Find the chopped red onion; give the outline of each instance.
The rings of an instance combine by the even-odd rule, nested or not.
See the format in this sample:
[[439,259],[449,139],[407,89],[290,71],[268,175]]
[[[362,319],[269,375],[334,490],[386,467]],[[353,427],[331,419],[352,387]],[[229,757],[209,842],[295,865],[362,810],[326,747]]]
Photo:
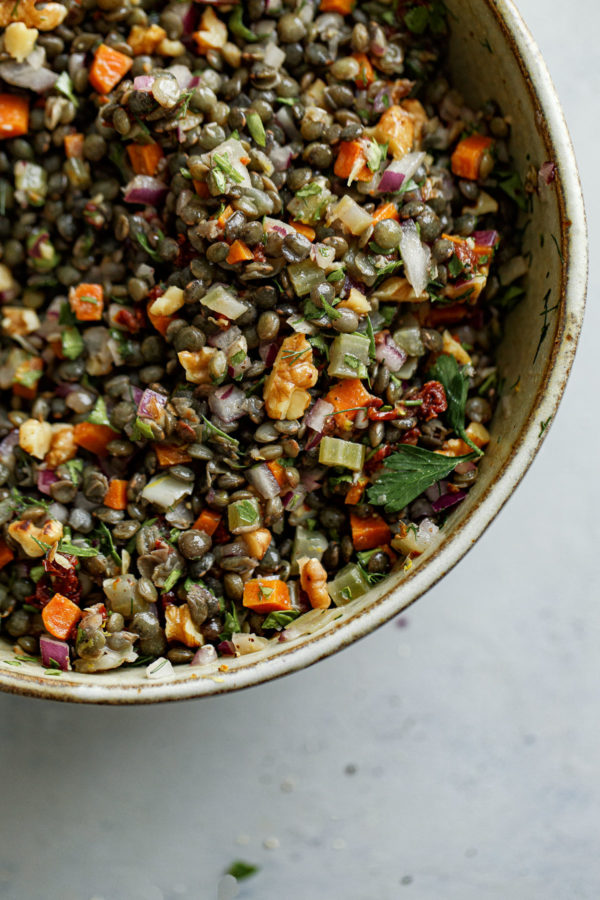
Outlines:
[[500,237],[498,232],[493,230],[486,231],[477,231],[473,232],[472,237],[476,246],[494,247],[498,242]]
[[153,205],[157,205],[165,196],[168,192],[168,187],[162,182],[152,176],[140,175],[136,175],[123,189],[125,202]]
[[290,512],[292,512],[300,507],[303,503],[306,496],[306,491],[299,486],[293,490],[288,492],[282,499],[284,508]]
[[400,160],[394,160],[388,167],[382,175],[377,189],[379,193],[391,193],[399,190],[404,181],[412,178],[425,158],[426,153],[421,151],[417,151],[407,154]]
[[224,331],[220,331],[208,338],[208,344],[221,350],[225,350],[236,340],[243,335],[241,331],[236,325],[232,325]]
[[456,467],[454,471],[458,474],[466,474],[467,472],[475,470],[477,468],[474,462],[469,461],[459,463]]
[[421,242],[417,228],[413,220],[408,219],[402,226],[402,232],[400,240],[400,251],[404,264],[405,274],[417,297],[421,296],[425,291],[428,281],[428,272],[431,255],[429,248]]
[[193,77],[192,73],[187,66],[179,64],[175,64],[166,69],[166,71],[173,75],[176,79],[180,88],[185,91],[188,88]]
[[460,491],[453,493],[448,493],[432,502],[432,508],[436,513],[448,509],[464,500],[467,495],[465,491]]
[[323,437],[322,433],[309,429],[305,445],[305,450],[308,451],[315,449],[320,443]]
[[281,489],[276,479],[266,464],[262,464],[251,468],[246,472],[247,479],[264,499],[270,499],[279,496]]
[[385,363],[390,372],[394,373],[399,371],[407,360],[407,353],[397,345],[389,333],[384,336],[383,341],[376,343],[376,360],[380,363]]
[[138,387],[134,385],[130,385],[129,389],[132,395],[133,401],[138,407],[143,395],[144,391]]
[[539,172],[539,179],[544,185],[548,186],[556,180],[557,168],[555,163],[551,161],[546,161],[541,165]]
[[154,81],[155,77],[151,75],[141,75],[135,77],[133,81],[133,86],[134,90],[144,92],[150,92]]
[[281,172],[286,171],[290,166],[293,156],[292,148],[286,145],[282,146],[275,144],[269,151],[268,155],[276,171]]
[[326,424],[328,418],[334,413],[335,409],[331,403],[319,398],[305,416],[304,423],[307,427],[320,434],[322,433]]
[[261,359],[268,367],[273,364],[277,355],[280,346],[275,342],[262,342],[259,346],[259,354]]
[[196,666],[205,666],[215,662],[218,658],[218,654],[213,645],[207,644],[198,649],[189,665]]
[[267,217],[265,217],[263,221],[263,228],[265,233],[269,233],[274,232],[284,237],[289,234],[294,234],[295,230],[293,227],[281,221]]
[[235,647],[232,641],[221,641],[217,646],[217,650],[221,655],[230,656],[235,656],[236,654]]
[[42,635],[39,640],[42,665],[46,668],[56,668],[57,665],[61,671],[70,671],[69,644],[46,635]]
[[168,398],[164,395],[147,388],[143,392],[138,404],[138,415],[157,421],[161,419],[163,411],[167,403]]
[[286,57],[285,52],[273,42],[269,42],[266,47],[264,53],[263,61],[266,66],[275,70],[279,70],[284,62]]
[[231,385],[222,385],[214,390],[209,397],[208,401],[211,411],[221,419],[226,425],[236,421],[242,417],[245,413],[243,405],[245,398],[245,393],[235,386]]
[[38,235],[28,252],[31,257],[35,259],[42,259],[42,245],[48,243],[50,239],[49,231],[42,230]]
[[39,469],[37,477],[37,486],[41,493],[48,495],[50,495],[50,485],[59,480],[54,471],[50,470]]
[[177,2],[170,7],[170,11],[177,15],[181,22],[182,26],[182,31],[184,36],[190,35],[195,30],[196,20],[196,10],[193,3],[187,3]]
[[325,472],[325,468],[316,468],[314,469],[307,470],[302,473],[301,484],[308,494],[318,490],[321,486],[321,479]]
[[437,482],[425,490],[425,494],[429,501],[433,502],[437,500],[442,496],[446,494],[447,490],[448,482],[444,480]]
[[394,193],[400,189],[405,179],[404,174],[395,171],[391,171],[388,169],[383,174],[381,178],[377,189],[379,193]]

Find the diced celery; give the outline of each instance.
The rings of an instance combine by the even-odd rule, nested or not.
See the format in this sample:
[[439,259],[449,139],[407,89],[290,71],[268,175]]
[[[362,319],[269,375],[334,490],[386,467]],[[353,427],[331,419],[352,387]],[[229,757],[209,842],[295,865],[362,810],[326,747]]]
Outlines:
[[305,260],[297,263],[292,263],[286,268],[291,282],[297,296],[301,297],[310,294],[312,288],[322,283],[325,279],[325,274],[323,270],[313,262],[309,260]]
[[416,318],[412,316],[406,317],[402,326],[393,333],[393,341],[410,356],[422,356],[426,352],[421,337],[421,330],[418,322]]
[[321,560],[324,552],[328,546],[328,541],[324,534],[317,531],[310,531],[299,525],[296,530],[291,560],[292,562],[292,574],[297,574],[298,570],[297,562],[299,558],[303,557],[314,558]]
[[235,320],[248,311],[248,306],[237,299],[234,293],[221,284],[216,284],[202,297],[200,301],[202,305],[232,320]]
[[45,201],[47,190],[47,174],[45,169],[41,166],[32,162],[19,160],[15,163],[14,170],[14,176],[16,199],[34,206],[41,206]]
[[142,497],[149,502],[167,509],[175,504],[185,496],[192,492],[192,487],[180,480],[172,476],[164,474],[156,476],[145,486],[142,492]]
[[364,378],[367,374],[367,367],[369,363],[369,353],[370,343],[369,338],[359,334],[341,334],[334,339],[330,348],[330,362],[328,368],[328,374],[333,377],[344,378]]
[[329,582],[327,588],[330,595],[333,601],[336,606],[342,606],[366,593],[369,589],[369,585],[357,565],[350,563],[341,570],[333,581]]
[[319,462],[324,465],[329,466],[340,466],[345,467],[357,472],[362,470],[365,457],[365,445],[326,436],[322,440],[319,446],[320,451],[319,456]]
[[261,516],[260,507],[257,499],[253,498],[249,498],[235,501],[228,506],[228,518],[229,530],[233,533],[242,533],[256,529],[261,524]]

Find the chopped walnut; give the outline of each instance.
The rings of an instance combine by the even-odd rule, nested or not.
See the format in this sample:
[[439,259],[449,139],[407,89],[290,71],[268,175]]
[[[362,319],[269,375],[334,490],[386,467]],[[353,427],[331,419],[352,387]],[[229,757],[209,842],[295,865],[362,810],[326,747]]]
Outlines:
[[329,608],[331,601],[327,588],[327,573],[321,562],[315,558],[302,557],[298,559],[298,564],[302,589],[306,592],[313,608]]
[[153,302],[150,308],[151,315],[156,316],[167,316],[172,315],[180,309],[184,304],[184,293],[182,289],[172,286]]
[[58,424],[54,426],[49,450],[45,457],[45,463],[49,469],[55,469],[60,465],[72,459],[76,456],[78,447],[74,439],[74,434],[73,427],[69,425]]
[[43,459],[50,449],[52,437],[52,426],[48,423],[39,421],[35,419],[29,419],[22,423],[19,429],[19,446],[28,453],[38,459]]
[[428,294],[425,292],[417,296],[410,282],[405,278],[395,276],[385,280],[376,290],[373,295],[382,303],[389,302],[407,302],[411,303],[424,301],[428,299]]
[[442,337],[443,337],[442,353],[453,356],[460,365],[470,365],[471,361],[471,358],[467,352],[458,341],[454,339],[448,330],[444,330]]
[[36,28],[29,28],[22,22],[13,22],[7,26],[4,35],[4,47],[11,57],[18,62],[23,62],[34,49],[39,32]]
[[149,55],[153,54],[161,43],[167,37],[166,31],[158,25],[154,24],[148,27],[144,27],[139,25],[134,25],[131,30],[127,41],[132,51],[134,56],[143,55]]
[[63,537],[63,525],[57,520],[50,519],[40,527],[36,525],[31,521],[26,519],[22,519],[11,523],[8,527],[8,533],[22,548],[29,557],[40,557],[45,555],[48,546],[56,544]]
[[67,14],[67,7],[59,3],[51,2],[41,6],[36,6],[36,0],[0,0],[0,27],[4,27],[13,22],[22,22],[29,28],[36,28],[41,31],[48,31],[56,29],[63,21]]
[[219,49],[225,46],[227,42],[228,34],[227,26],[216,15],[212,8],[208,7],[203,13],[200,22],[200,28],[193,35],[198,47],[198,52],[204,53],[212,49]]
[[352,287],[347,298],[338,304],[338,308],[347,308],[352,310],[359,315],[368,314],[371,310],[371,304],[365,295],[357,289]]
[[182,351],[178,353],[178,358],[186,373],[186,379],[191,382],[197,384],[206,384],[212,381],[209,368],[210,359],[217,352],[217,348],[205,347],[198,351]]
[[304,334],[297,333],[289,337],[285,338],[275,360],[273,368],[264,385],[264,398],[268,415],[274,419],[295,419],[300,417],[309,406],[311,398],[307,389],[315,385],[318,378],[318,371],[313,363],[312,348]]
[[180,606],[167,606],[165,610],[165,634],[167,641],[178,641],[189,647],[201,647],[204,643],[204,639],[201,633],[197,629],[192,620],[189,605],[185,603]]
[[24,336],[37,330],[40,326],[39,318],[37,314],[34,310],[20,307],[3,306],[2,311],[2,327],[5,332],[11,336]]
[[157,51],[160,55],[171,57],[178,57],[182,55],[186,52],[185,47],[180,40],[171,40],[165,37],[158,46]]

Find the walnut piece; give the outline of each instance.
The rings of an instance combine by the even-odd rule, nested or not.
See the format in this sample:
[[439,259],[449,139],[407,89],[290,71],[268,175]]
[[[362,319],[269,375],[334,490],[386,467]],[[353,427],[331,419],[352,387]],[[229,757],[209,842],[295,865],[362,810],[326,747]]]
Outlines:
[[63,537],[63,525],[57,520],[49,519],[41,528],[25,518],[11,523],[8,527],[8,533],[22,548],[29,557],[40,557],[45,555],[47,547],[56,544]]
[[58,27],[64,20],[67,14],[67,7],[54,1],[38,7],[35,0],[0,0],[0,27],[4,27],[13,22],[22,22],[29,28],[36,28],[41,31],[49,31]]
[[131,30],[127,41],[134,55],[150,55],[154,53],[159,45],[167,35],[165,30],[158,25],[154,24],[148,27],[144,27],[139,25],[134,25]]
[[35,419],[29,419],[22,423],[19,429],[19,446],[28,453],[38,459],[43,459],[50,449],[52,437],[52,426],[48,423],[39,421]]
[[55,469],[60,465],[74,458],[77,454],[78,447],[74,439],[74,434],[72,426],[60,424],[53,427],[53,432],[50,445],[50,448],[45,457],[45,463],[49,469]]
[[265,382],[263,396],[265,401],[267,414],[274,419],[295,419],[300,417],[309,406],[311,398],[307,389],[315,385],[318,378],[318,371],[313,363],[312,348],[304,334],[297,333],[284,340],[275,360],[272,371]]
[[27,58],[34,48],[39,33],[37,29],[33,28],[29,28],[22,22],[13,22],[7,26],[4,35],[4,46],[9,55],[18,62],[22,62]]
[[178,358],[186,373],[186,379],[191,382],[197,384],[208,384],[212,381],[209,369],[209,363],[212,356],[217,352],[217,348],[205,347],[198,351],[179,351]]
[[204,643],[204,639],[201,633],[197,629],[192,620],[189,605],[185,603],[180,606],[167,606],[165,610],[165,634],[167,641],[178,641],[189,647],[201,647]]

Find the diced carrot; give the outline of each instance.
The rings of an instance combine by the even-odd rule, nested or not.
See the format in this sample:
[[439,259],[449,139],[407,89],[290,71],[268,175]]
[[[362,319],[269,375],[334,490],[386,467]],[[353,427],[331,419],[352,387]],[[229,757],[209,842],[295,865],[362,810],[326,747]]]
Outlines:
[[222,211],[219,216],[217,220],[218,224],[221,228],[224,228],[226,221],[233,215],[234,211],[231,206],[227,205]]
[[72,633],[75,625],[81,619],[83,614],[80,608],[68,598],[57,592],[50,601],[42,610],[42,618],[45,628],[52,636],[61,640],[67,639]]
[[400,219],[397,207],[394,203],[390,202],[380,205],[373,214],[373,224],[386,220],[392,219],[399,221]]
[[108,426],[104,425],[87,422],[82,422],[74,425],[73,432],[73,436],[76,444],[97,455],[103,457],[108,455],[107,445],[119,434]]
[[174,316],[165,316],[153,314],[150,309],[154,301],[152,298],[147,305],[147,314],[150,321],[153,326],[160,334],[165,335],[169,325],[174,320]]
[[252,252],[244,242],[240,240],[235,240],[230,247],[226,261],[231,265],[254,259],[254,256]]
[[69,292],[69,301],[71,309],[79,321],[96,321],[102,319],[104,300],[102,285],[93,283],[83,283],[71,288]]
[[315,230],[310,226],[300,222],[294,221],[290,221],[289,225],[294,228],[296,232],[300,233],[310,241],[312,242],[315,240],[316,234]]
[[207,183],[197,180],[193,180],[194,188],[198,196],[205,199],[210,197],[210,191]]
[[103,501],[104,506],[108,507],[115,510],[125,510],[127,506],[127,480],[119,479],[110,479],[108,490]]
[[210,536],[212,536],[218,528],[222,518],[220,514],[210,509],[203,510],[194,523],[193,528],[204,532]]
[[155,444],[154,449],[158,462],[160,466],[168,466],[189,463],[192,458],[184,447],[175,445],[163,444]]
[[158,143],[140,144],[131,143],[127,147],[127,151],[133,169],[136,174],[151,176],[155,174],[159,164],[163,157],[163,152],[161,147]]
[[84,133],[76,132],[71,134],[65,135],[64,140],[65,155],[69,158],[75,158],[80,159],[83,157]]
[[[358,141],[344,141],[339,144],[337,157],[334,166],[334,173],[339,177],[345,179],[349,179],[352,174],[353,180],[365,182],[370,181],[373,176],[373,174],[366,164],[366,158],[362,144]],[[361,159],[363,161],[360,169],[359,166]]]
[[[33,399],[37,396],[39,378],[43,372],[44,367],[42,358],[37,357],[30,357],[18,365],[14,376],[12,388],[13,394],[24,399]],[[40,373],[39,377],[34,373]]]
[[368,482],[367,478],[361,476],[356,483],[352,484],[345,497],[345,505],[355,505],[359,503]]
[[288,587],[286,583],[277,579],[256,579],[245,582],[243,594],[243,606],[261,614],[265,614],[276,611],[290,610],[291,605]]
[[366,518],[362,518],[351,512],[350,519],[353,545],[356,550],[360,551],[373,549],[389,542],[391,537],[390,529],[386,521],[380,515],[374,515]]
[[481,162],[484,154],[494,142],[491,138],[478,134],[473,134],[459,142],[454,151],[451,158],[451,167],[454,174],[461,178],[469,180],[477,180],[479,177]]
[[351,13],[354,7],[354,0],[321,0],[319,8],[321,12],[333,12],[342,15],[347,15]]
[[375,81],[375,74],[370,61],[366,54],[357,52],[352,54],[353,58],[359,62],[360,68],[359,73],[355,80],[356,87],[365,89]]
[[7,139],[17,137],[28,133],[29,121],[29,101],[27,97],[4,93],[0,94],[0,139]]
[[89,73],[89,82],[96,91],[101,94],[108,94],[119,82],[129,70],[133,64],[132,58],[102,43],[97,48]]
[[333,405],[336,413],[335,422],[338,427],[348,429],[358,413],[359,408],[371,406],[376,399],[366,391],[360,379],[344,379],[337,382],[324,398]]
[[288,483],[285,472],[285,467],[280,464],[277,460],[267,461],[267,466],[276,480],[280,488],[283,489]]
[[12,549],[2,540],[0,540],[0,569],[4,568],[7,564],[13,560],[15,555]]

